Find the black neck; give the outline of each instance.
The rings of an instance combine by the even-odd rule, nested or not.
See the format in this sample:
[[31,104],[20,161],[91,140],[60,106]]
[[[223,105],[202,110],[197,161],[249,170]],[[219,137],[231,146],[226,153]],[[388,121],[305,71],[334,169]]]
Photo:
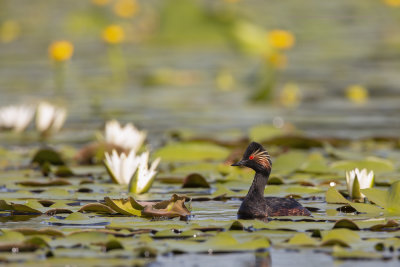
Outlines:
[[264,196],[264,190],[266,186],[269,177],[269,173],[265,173],[257,172],[256,173],[254,177],[253,182],[250,188],[246,197],[247,198],[251,197],[252,198],[263,198]]

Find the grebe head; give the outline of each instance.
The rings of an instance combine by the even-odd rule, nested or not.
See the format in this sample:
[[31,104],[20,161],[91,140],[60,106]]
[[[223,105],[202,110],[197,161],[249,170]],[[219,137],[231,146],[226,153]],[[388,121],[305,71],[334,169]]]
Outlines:
[[238,162],[230,166],[245,166],[250,168],[256,171],[256,172],[267,173],[269,174],[271,170],[272,164],[270,157],[268,153],[263,147],[260,143],[252,142],[247,148],[244,154],[242,159]]

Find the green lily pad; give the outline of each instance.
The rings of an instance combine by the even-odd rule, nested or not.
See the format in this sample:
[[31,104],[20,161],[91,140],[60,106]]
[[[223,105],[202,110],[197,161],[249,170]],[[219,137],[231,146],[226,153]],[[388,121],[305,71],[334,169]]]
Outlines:
[[387,222],[379,224],[376,224],[370,227],[370,230],[373,231],[385,231],[387,229],[392,228],[396,228],[400,225],[397,221],[393,220],[388,220]]
[[318,245],[318,241],[312,238],[308,235],[304,233],[300,233],[295,235],[288,241],[288,244],[292,245],[305,246],[314,246]]
[[278,128],[272,125],[267,125],[263,124],[265,125],[260,125],[254,126],[250,129],[249,134],[249,139],[257,142],[261,142],[272,138],[277,136],[281,136],[284,135],[284,131],[280,128]]
[[63,166],[60,166],[56,169],[55,174],[58,177],[69,177],[74,176],[74,174],[72,170],[67,166],[65,165],[61,165]]
[[325,195],[326,201],[328,203],[348,203],[348,200],[343,197],[343,195],[338,192],[334,187],[330,187],[327,191]]
[[360,230],[357,224],[354,222],[348,219],[343,219],[338,221],[334,224],[333,229],[340,228],[344,228],[352,230]]
[[107,206],[119,213],[124,215],[128,215],[133,216],[131,215],[137,216],[141,216],[141,211],[134,208],[131,203],[130,199],[113,199],[113,200],[108,197],[105,197],[104,200]]
[[0,200],[0,208],[1,210],[12,211],[13,213],[22,214],[42,214],[46,209],[38,202],[34,200],[31,200],[27,201],[23,204],[16,203],[12,203],[8,204],[5,200]]
[[64,179],[50,179],[52,180],[47,180],[23,181],[16,183],[25,186],[39,187],[46,186],[59,186],[70,185],[72,184],[68,181]]
[[383,208],[386,208],[388,204],[387,201],[387,192],[388,191],[375,188],[369,188],[365,189],[361,189],[361,191],[368,199],[368,200],[373,202],[379,206]]
[[374,205],[362,203],[349,202],[348,204],[358,211],[358,212],[370,214],[371,216],[374,215],[379,215],[384,212],[384,210]]
[[124,249],[124,247],[120,241],[115,239],[112,239],[110,240],[104,244],[105,249],[107,252],[113,250],[120,249]]
[[0,243],[1,245],[17,243],[21,242],[25,240],[25,236],[21,233],[14,231],[12,231],[2,230],[2,235],[0,235]]
[[390,213],[388,214],[393,214],[400,215],[400,181],[397,181],[390,186],[387,197],[387,211]]
[[300,170],[304,172],[311,173],[325,173],[330,171],[326,160],[322,155],[318,153],[314,153],[314,154],[309,155],[307,159],[301,166]]
[[81,207],[78,211],[81,212],[95,212],[100,213],[113,214],[118,213],[108,206],[100,203],[90,203]]
[[205,252],[209,253],[222,252],[231,252],[248,251],[252,251],[269,248],[270,244],[267,238],[258,238],[248,241],[240,242],[229,233],[225,232],[216,234],[215,236],[209,238],[207,241],[200,243],[193,241],[189,241],[171,242],[169,243],[173,251],[188,252]]
[[37,163],[38,165],[42,165],[47,162],[48,163],[52,165],[65,165],[65,163],[60,154],[54,150],[50,148],[45,148],[38,150],[33,157],[32,162],[33,163]]
[[205,160],[223,160],[229,155],[230,151],[224,147],[213,144],[207,143],[202,143],[188,142],[186,143],[173,143],[161,148],[154,153],[154,157],[160,157],[163,161],[170,162],[189,162]]
[[276,158],[273,163],[273,168],[274,172],[285,173],[290,173],[300,168],[305,161],[307,157],[307,154],[303,152],[299,151],[288,151],[290,152],[281,155]]
[[204,174],[215,174],[219,173],[221,168],[223,168],[224,165],[221,166],[221,164],[212,162],[198,162],[194,163],[188,163],[180,165],[174,168],[173,167],[172,173],[175,174],[180,174],[187,175],[193,173],[195,169],[196,174],[197,173]]
[[159,202],[153,205],[146,205],[142,212],[143,217],[144,216],[153,217],[165,217],[169,218],[178,217],[185,217],[190,215],[190,212],[186,207],[184,203],[187,197],[183,196],[179,196],[175,194],[171,197],[171,199],[170,200]]
[[379,158],[374,157],[370,157],[363,160],[350,160],[338,161],[332,164],[331,168],[335,170],[350,171],[355,169],[356,168],[360,169],[360,170],[364,168],[368,170],[372,170],[376,173],[390,172],[394,170],[394,166],[392,162],[390,160]]
[[287,147],[297,149],[307,149],[317,147],[321,147],[323,146],[323,142],[315,138],[300,135],[299,133],[294,133],[296,134],[289,134],[282,136],[277,136],[267,140],[264,140],[262,143],[268,146],[276,146]]
[[359,250],[348,250],[338,247],[334,247],[332,255],[334,258],[341,259],[353,259],[351,260],[360,259],[364,260],[371,259],[383,259],[383,255],[379,253],[375,252]]
[[210,185],[204,177],[204,176],[201,175],[197,173],[192,173],[185,177],[184,181],[183,182],[182,188],[210,188]]
[[54,237],[63,237],[64,235],[64,233],[58,230],[51,228],[33,229],[35,228],[15,228],[17,229],[13,229],[13,231],[18,232],[24,235],[24,236],[37,235],[46,235]]
[[363,189],[362,191],[366,196],[369,200],[375,203],[381,207],[384,208],[384,212],[389,216],[393,216],[400,215],[400,181],[398,181],[393,183],[387,191],[380,190],[375,188]]
[[244,230],[244,226],[241,222],[236,220],[237,221],[235,221],[229,226],[229,230],[242,230],[240,231]]
[[322,236],[322,246],[327,245],[338,245],[346,247],[350,247],[361,241],[360,235],[356,232],[348,229],[332,229],[334,230],[327,231],[323,231],[321,232]]

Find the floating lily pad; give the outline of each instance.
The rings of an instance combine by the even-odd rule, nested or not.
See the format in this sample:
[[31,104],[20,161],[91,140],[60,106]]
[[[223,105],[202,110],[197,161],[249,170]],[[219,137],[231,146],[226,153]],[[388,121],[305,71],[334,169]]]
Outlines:
[[118,213],[108,206],[100,203],[90,203],[81,207],[78,211],[81,212],[95,212],[100,213],[113,214]]
[[390,160],[379,158],[374,157],[370,157],[364,160],[350,160],[338,161],[332,164],[331,168],[335,170],[350,171],[355,169],[356,168],[360,169],[360,170],[364,168],[368,170],[372,170],[376,173],[390,172],[394,170],[394,168],[393,164]]
[[400,215],[400,181],[397,181],[390,186],[387,196],[387,211],[391,214],[393,214]]
[[282,172],[286,173],[290,173],[300,168],[304,163],[306,161],[307,155],[306,153],[299,151],[291,151],[289,152],[281,155],[274,160],[273,165],[273,170],[282,173]]
[[319,153],[315,153],[308,156],[307,160],[301,165],[300,170],[304,172],[311,173],[323,173],[330,172],[326,159],[320,154]]
[[367,189],[363,189],[362,192],[366,195],[368,199],[383,208],[386,214],[392,216],[396,215],[400,215],[400,181],[396,181],[398,182],[393,183],[387,191],[382,190],[374,188]]
[[25,236],[36,235],[46,235],[54,237],[63,237],[64,235],[64,233],[56,229],[50,228],[35,229],[31,228],[15,228],[17,229],[13,229],[13,231],[21,233]]
[[74,175],[73,171],[67,166],[63,165],[61,166],[60,166],[56,169],[55,174],[56,176],[61,177],[69,177],[74,176]]
[[170,162],[189,162],[205,160],[223,160],[228,156],[230,151],[224,147],[208,143],[188,143],[173,143],[166,146],[160,149],[155,152],[154,157],[160,157],[163,161]]
[[183,196],[179,196],[175,194],[171,197],[171,199],[170,200],[157,203],[153,205],[146,205],[142,212],[143,217],[144,216],[157,217],[166,217],[170,218],[177,217],[181,217],[185,218],[185,217],[190,215],[190,212],[186,207],[184,203],[187,197]]
[[334,187],[330,187],[327,191],[325,195],[326,201],[328,203],[348,203],[348,200],[343,197],[343,195],[338,192]]
[[262,143],[268,146],[275,145],[273,146],[277,146],[288,147],[298,149],[305,149],[317,147],[321,147],[323,146],[323,142],[317,139],[304,136],[297,134],[287,134],[289,135],[281,136],[277,136],[267,140],[262,141]]
[[269,248],[270,244],[267,238],[258,238],[250,241],[240,242],[236,239],[230,234],[225,232],[223,232],[209,238],[206,242],[200,243],[193,241],[189,241],[171,242],[169,243],[173,251],[178,252],[205,252],[209,253],[224,252],[252,251]]
[[64,179],[51,179],[49,180],[32,180],[19,182],[16,184],[19,184],[25,186],[39,187],[46,186],[57,186],[70,185],[72,184],[68,181]]
[[20,214],[42,214],[45,209],[39,202],[33,200],[27,201],[23,204],[15,203],[8,203],[4,200],[0,200],[0,208],[1,210],[12,211],[13,213]]
[[108,197],[105,197],[104,200],[107,206],[119,213],[124,215],[128,215],[133,216],[131,215],[137,216],[141,216],[141,211],[134,208],[133,207],[131,203],[130,199],[113,199],[113,200]]
[[333,227],[334,229],[337,228],[344,228],[352,230],[360,230],[356,223],[348,219],[344,219],[337,221]]
[[295,235],[288,241],[288,244],[292,245],[307,246],[314,246],[318,245],[318,241],[312,238],[306,234],[304,233],[300,233]]
[[65,163],[60,154],[54,150],[50,148],[43,148],[36,152],[34,156],[33,155],[32,163],[37,163],[38,165],[42,165],[47,162],[48,163],[52,165],[64,165]]
[[355,260],[360,259],[364,260],[369,259],[383,259],[383,255],[379,253],[367,251],[359,250],[347,250],[342,248],[336,247],[335,246],[333,251],[332,256],[338,259],[348,259]]
[[186,176],[183,182],[182,188],[210,188],[210,185],[205,178],[201,175],[197,173],[193,173]]
[[326,231],[322,231],[322,244],[320,245],[327,245],[331,246],[334,245],[338,245],[344,247],[350,247],[357,243],[361,241],[361,239],[357,232],[349,230],[350,229],[332,229],[334,230]]
[[250,140],[252,140],[258,142],[262,142],[271,138],[284,135],[285,132],[280,128],[278,128],[272,125],[258,125],[251,128],[249,134]]

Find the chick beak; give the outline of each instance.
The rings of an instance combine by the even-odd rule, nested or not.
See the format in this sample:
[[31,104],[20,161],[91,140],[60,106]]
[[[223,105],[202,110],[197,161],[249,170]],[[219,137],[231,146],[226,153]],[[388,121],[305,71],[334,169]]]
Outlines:
[[244,165],[244,161],[242,160],[240,160],[240,161],[231,165],[232,166],[243,166]]

